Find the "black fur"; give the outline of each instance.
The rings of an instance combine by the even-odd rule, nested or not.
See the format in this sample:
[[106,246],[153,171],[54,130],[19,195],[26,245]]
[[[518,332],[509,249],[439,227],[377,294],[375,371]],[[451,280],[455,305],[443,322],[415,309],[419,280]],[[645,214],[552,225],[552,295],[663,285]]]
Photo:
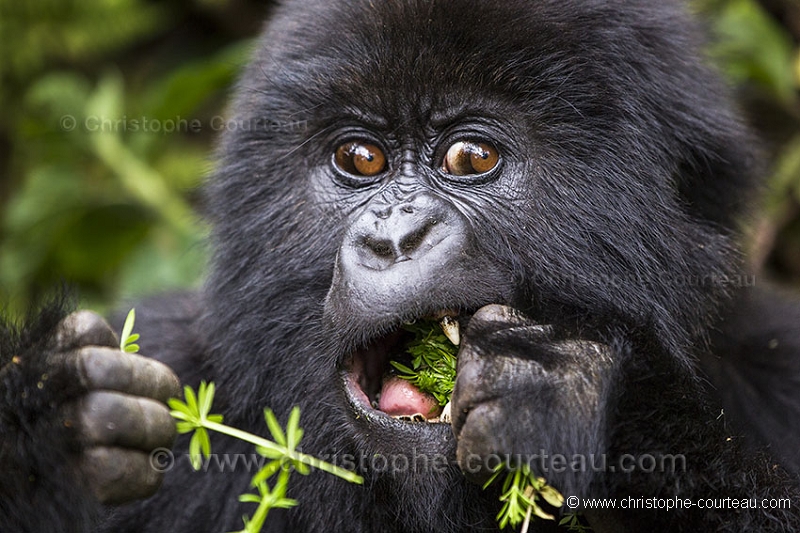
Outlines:
[[30,314],[22,326],[0,322],[0,383],[2,387],[0,410],[0,463],[5,466],[0,480],[0,531],[50,531],[58,533],[72,531],[75,524],[91,523],[99,514],[100,508],[80,486],[80,480],[72,459],[75,450],[70,444],[70,430],[42,415],[52,410],[56,402],[77,397],[81,388],[59,370],[43,374],[48,365],[45,359],[54,340],[58,324],[72,306],[69,298],[61,296]]
[[[340,385],[339,366],[350,348],[386,332],[400,321],[452,305],[466,309],[496,303],[521,309],[532,323],[553,325],[555,339],[580,339],[610,349],[612,364],[590,386],[601,383],[605,394],[596,433],[586,436],[587,420],[573,415],[571,404],[547,419],[548,403],[524,405],[517,420],[501,402],[504,424],[486,440],[508,444],[508,454],[579,442],[614,459],[624,454],[684,454],[687,471],[662,474],[599,472],[576,477],[547,476],[559,490],[582,497],[791,498],[799,506],[797,454],[800,364],[800,306],[735,282],[741,274],[736,226],[750,197],[757,171],[749,138],[731,110],[722,84],[697,56],[698,40],[682,9],[671,2],[525,0],[488,3],[457,0],[385,2],[360,0],[344,3],[297,0],[276,9],[240,86],[232,109],[240,127],[223,138],[219,168],[207,187],[215,250],[209,282],[200,294],[177,295],[139,307],[142,352],[169,363],[189,385],[212,379],[219,389],[216,407],[232,425],[264,434],[262,408],[268,405],[284,418],[294,404],[302,407],[303,450],[331,458],[443,454],[450,462],[439,470],[425,465],[397,474],[361,469],[366,485],[357,487],[317,472],[292,478],[291,495],[301,501],[297,509],[271,512],[267,531],[442,532],[496,530],[497,492],[466,481],[454,458],[459,443],[449,428],[394,431],[393,427],[356,416]],[[339,253],[350,226],[375,193],[370,189],[351,190],[332,179],[331,156],[342,139],[340,128],[363,123],[374,115],[384,122],[374,127],[390,156],[391,180],[422,181],[468,221],[467,254],[462,271],[444,272],[431,292],[399,295],[396,310],[370,314],[370,305],[342,298]],[[254,471],[194,473],[180,460],[155,498],[112,510],[98,530],[113,532],[219,532],[235,530],[254,506],[236,502]],[[800,531],[797,509],[696,510],[585,512],[595,531]],[[434,121],[453,109],[483,119],[482,134],[494,141],[503,157],[502,176],[486,184],[445,184],[436,172],[442,156]],[[529,357],[535,370],[554,339],[490,343],[478,323],[466,331],[483,357]],[[89,524],[67,515],[52,519],[53,529],[84,531]],[[212,436],[215,453],[250,453],[249,447]],[[46,512],[57,516],[71,493],[60,490]],[[551,392],[530,377],[522,391]],[[23,488],[25,477],[15,476],[1,487]],[[7,397],[3,409],[15,414],[23,408]],[[187,450],[187,439],[178,439],[176,455]],[[533,527],[545,530],[552,525],[539,520]],[[14,517],[34,512],[25,506]]]

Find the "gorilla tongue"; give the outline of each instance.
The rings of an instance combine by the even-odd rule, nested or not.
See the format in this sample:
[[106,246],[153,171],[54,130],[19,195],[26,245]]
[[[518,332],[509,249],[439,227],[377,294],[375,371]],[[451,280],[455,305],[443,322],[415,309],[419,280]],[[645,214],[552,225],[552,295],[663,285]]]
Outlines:
[[438,417],[442,410],[437,401],[433,396],[420,390],[408,381],[395,376],[391,376],[384,379],[379,401],[379,410],[391,416],[406,416],[413,417],[413,415],[420,414],[427,419]]

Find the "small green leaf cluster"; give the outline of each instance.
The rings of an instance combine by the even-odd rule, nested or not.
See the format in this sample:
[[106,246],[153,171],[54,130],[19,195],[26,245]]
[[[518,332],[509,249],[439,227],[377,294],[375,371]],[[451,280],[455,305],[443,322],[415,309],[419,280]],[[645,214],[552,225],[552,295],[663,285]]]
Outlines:
[[484,485],[484,489],[497,480],[505,472],[500,501],[504,503],[497,516],[498,524],[501,529],[508,526],[515,527],[522,523],[521,533],[527,532],[532,514],[542,519],[555,520],[554,516],[544,511],[539,504],[542,499],[553,507],[560,508],[564,502],[564,497],[554,488],[546,483],[544,478],[535,476],[528,465],[524,465],[508,470],[503,470],[503,465],[499,465],[497,469]]
[[135,321],[135,309],[131,309],[126,318],[121,335],[120,350],[129,353],[134,353],[138,352],[140,348],[136,342],[140,338],[140,334],[132,334]]
[[171,415],[178,420],[176,426],[179,434],[194,432],[191,438],[189,447],[191,464],[195,470],[199,470],[202,465],[203,457],[209,458],[211,452],[209,435],[206,426],[208,422],[222,423],[223,415],[209,414],[215,393],[215,384],[211,383],[201,382],[197,396],[190,386],[184,387],[185,402],[175,399],[170,399],[168,405],[172,408]]
[[[304,432],[299,425],[300,412],[297,406],[290,413],[285,432],[281,427],[273,411],[269,409],[264,410],[265,421],[274,441],[222,424],[223,416],[210,413],[215,391],[214,383],[201,382],[197,395],[189,385],[184,387],[185,401],[170,399],[171,414],[177,421],[177,431],[182,434],[194,432],[190,442],[190,455],[193,468],[198,469],[202,466],[203,457],[208,458],[211,453],[208,431],[215,431],[253,444],[259,454],[270,460],[251,478],[251,486],[258,492],[241,495],[238,500],[259,505],[251,517],[243,516],[244,528],[239,533],[260,533],[270,510],[276,508],[288,508],[297,505],[297,501],[286,496],[290,473],[294,471],[306,476],[312,467],[332,474],[354,483],[363,483],[363,479],[355,473],[296,451]],[[271,488],[267,482],[277,474],[277,478]]]
[[420,320],[412,324],[407,324],[402,327],[408,331],[414,333],[414,338],[408,345],[406,350],[412,357],[411,368],[396,361],[391,361],[392,366],[399,372],[398,377],[406,380],[418,387],[420,391],[428,393],[435,397],[440,406],[444,406],[449,402],[455,383],[458,346],[453,345],[444,334],[438,322],[433,320]]
[[[302,437],[303,431],[299,426],[300,411],[298,407],[293,407],[287,425],[286,432],[283,431],[275,415],[271,409],[264,409],[265,421],[276,444],[283,447],[291,453],[285,454],[280,450],[259,446],[255,447],[259,454],[271,460],[254,475],[251,481],[251,486],[257,490],[258,494],[244,494],[239,497],[239,501],[259,504],[252,517],[243,516],[244,528],[240,533],[257,533],[262,529],[269,511],[274,508],[289,508],[298,505],[297,500],[286,497],[290,472],[294,470],[303,475],[308,475],[310,470],[307,464],[289,457],[294,452]],[[271,489],[267,481],[276,474],[279,476]]]

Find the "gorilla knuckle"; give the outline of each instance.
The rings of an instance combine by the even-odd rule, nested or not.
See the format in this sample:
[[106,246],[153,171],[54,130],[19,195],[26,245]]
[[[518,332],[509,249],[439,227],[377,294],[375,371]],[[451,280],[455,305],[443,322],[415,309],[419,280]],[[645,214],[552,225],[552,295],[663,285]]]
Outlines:
[[79,410],[80,422],[79,428],[82,440],[88,445],[120,446],[148,451],[155,448],[170,446],[176,437],[175,425],[166,406],[154,400],[106,391],[98,391],[87,394],[80,402]]
[[91,311],[83,310],[72,313],[66,317],[59,326],[56,338],[59,349],[68,350],[78,347],[91,345],[102,346],[115,346],[119,343],[116,335],[108,323],[99,315]]
[[483,475],[490,473],[490,463],[509,451],[505,436],[508,431],[513,431],[512,426],[509,422],[513,420],[498,402],[487,402],[474,407],[469,412],[457,436],[457,460],[460,467],[464,472]]
[[97,446],[86,450],[82,458],[81,467],[85,481],[91,491],[98,500],[105,504],[116,505],[151,496],[158,490],[163,480],[163,474],[153,467],[147,453],[107,446]]
[[102,388],[114,390],[124,390],[131,384],[132,376],[132,370],[131,359],[118,350],[94,346],[87,346],[76,351],[80,374],[89,388]]

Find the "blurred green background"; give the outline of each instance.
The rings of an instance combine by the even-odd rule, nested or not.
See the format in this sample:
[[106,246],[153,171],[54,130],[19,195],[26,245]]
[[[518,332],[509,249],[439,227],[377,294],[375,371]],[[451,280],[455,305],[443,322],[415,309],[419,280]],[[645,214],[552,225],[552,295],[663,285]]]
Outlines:
[[[44,291],[66,281],[78,286],[82,306],[106,312],[124,299],[173,288],[197,286],[202,280],[207,253],[203,243],[207,229],[195,213],[201,210],[197,188],[213,166],[212,149],[224,119],[230,87],[245,61],[270,3],[245,0],[194,0],[172,1],[118,0],[0,0],[0,305],[13,316]],[[749,239],[753,269],[760,274],[800,288],[800,8],[798,0],[695,0],[692,5],[713,34],[708,52],[735,87],[745,113],[762,137],[770,165],[769,182]]]

